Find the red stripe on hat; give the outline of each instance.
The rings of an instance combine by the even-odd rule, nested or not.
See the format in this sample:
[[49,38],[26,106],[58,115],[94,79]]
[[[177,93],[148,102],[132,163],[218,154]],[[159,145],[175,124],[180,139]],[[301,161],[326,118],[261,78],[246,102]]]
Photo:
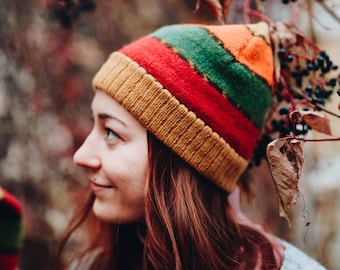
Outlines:
[[186,107],[193,112],[225,140],[238,153],[244,158],[248,159],[252,156],[254,147],[259,136],[259,131],[249,119],[239,110],[234,106],[220,93],[201,76],[183,59],[170,48],[156,39],[151,37],[144,37],[138,41],[124,47],[119,51],[132,59],[145,69],[151,74]]
[[3,270],[12,270],[16,269],[18,262],[18,255],[0,254],[0,269]]
[[10,193],[4,189],[2,189],[4,196],[3,198],[2,198],[7,205],[7,208],[10,210],[14,213],[16,213],[19,217],[22,213],[22,207],[20,202]]

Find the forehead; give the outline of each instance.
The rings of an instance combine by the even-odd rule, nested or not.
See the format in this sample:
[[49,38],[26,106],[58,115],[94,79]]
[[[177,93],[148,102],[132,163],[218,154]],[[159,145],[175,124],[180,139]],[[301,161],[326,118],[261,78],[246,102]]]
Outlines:
[[109,110],[116,107],[118,103],[110,96],[105,92],[101,90],[96,90],[93,98],[91,106],[93,110],[96,110],[100,108],[103,109]]
[[126,124],[128,124],[131,126],[141,129],[145,130],[145,129],[136,118],[119,103],[109,95],[105,92],[101,90],[96,90],[92,102],[92,111],[95,117],[97,117],[100,115],[106,115],[111,116],[112,119],[119,119]]
[[101,90],[96,90],[93,98],[91,107],[93,112],[94,113],[99,112],[97,113],[101,113],[108,112],[106,113],[112,112],[113,114],[113,112],[128,116],[132,116],[127,110],[114,99],[109,95],[105,92]]

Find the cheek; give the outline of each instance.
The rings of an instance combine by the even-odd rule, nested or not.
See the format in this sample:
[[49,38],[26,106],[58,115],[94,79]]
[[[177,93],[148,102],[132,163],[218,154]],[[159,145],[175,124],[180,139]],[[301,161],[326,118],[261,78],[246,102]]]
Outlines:
[[141,194],[144,196],[145,185],[146,185],[149,168],[148,147],[146,137],[145,141],[137,143],[138,147],[136,145],[132,147],[126,151],[124,156],[120,156],[123,163],[124,162],[125,172],[126,178],[129,182],[128,185],[130,190],[137,194]]
[[129,163],[130,165],[127,169],[125,176],[125,180],[127,181],[125,184],[126,189],[125,189],[129,194],[126,195],[129,196],[137,197],[145,199],[144,198],[145,194],[145,190],[147,179],[148,163],[143,162],[140,162],[136,163]]
[[147,176],[145,167],[142,167],[141,164],[128,163],[132,166],[126,166],[126,162],[121,159],[121,163],[115,163],[115,165],[110,167],[110,172],[107,171],[107,176],[112,183],[116,186],[114,189],[108,191],[106,194],[97,196],[93,206],[94,212],[98,218],[105,221],[115,223],[123,223],[142,222],[144,219],[145,207],[144,209],[146,177]]
[[139,200],[139,202],[144,199],[145,193],[145,188],[147,180],[148,174],[148,156],[147,147],[140,149],[135,147],[134,149],[125,149],[124,153],[121,152],[116,155],[106,159],[112,161],[105,165],[106,169],[106,174],[112,183],[116,186],[120,196],[120,200],[128,202],[128,201]]

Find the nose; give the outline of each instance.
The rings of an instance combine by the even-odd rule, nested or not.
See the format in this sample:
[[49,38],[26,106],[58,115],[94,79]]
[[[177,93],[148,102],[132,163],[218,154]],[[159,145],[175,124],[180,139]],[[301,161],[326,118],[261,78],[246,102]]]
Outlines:
[[75,164],[81,167],[84,167],[92,169],[96,169],[100,168],[101,164],[100,158],[97,154],[95,144],[92,138],[92,133],[90,133],[81,146],[75,153],[73,157],[73,160]]

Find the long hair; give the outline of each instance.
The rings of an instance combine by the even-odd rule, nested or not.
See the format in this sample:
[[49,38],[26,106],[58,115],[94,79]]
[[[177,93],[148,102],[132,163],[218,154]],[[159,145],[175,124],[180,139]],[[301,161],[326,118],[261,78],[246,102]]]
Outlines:
[[145,203],[145,212],[147,232],[144,245],[144,264],[144,269],[171,269],[179,270],[200,269],[214,270],[227,269],[253,269],[258,266],[262,269],[278,269],[280,264],[275,261],[274,248],[269,240],[264,235],[254,228],[237,223],[228,200],[228,194],[182,161],[179,157],[155,138],[152,138],[152,169],[149,181]]
[[201,270],[242,269],[279,269],[280,264],[273,254],[275,248],[269,239],[255,228],[238,223],[228,202],[228,194],[196,171],[150,133],[148,135],[150,169],[146,185],[145,206],[145,223],[125,225],[121,224],[109,225],[102,222],[95,218],[91,210],[93,197],[88,202],[73,220],[69,229],[62,241],[59,257],[71,236],[82,225],[87,224],[85,234],[90,235],[92,240],[78,256],[84,258],[84,254],[99,250],[103,251],[96,255],[95,266],[87,269],[128,269],[187,270],[197,269]]

